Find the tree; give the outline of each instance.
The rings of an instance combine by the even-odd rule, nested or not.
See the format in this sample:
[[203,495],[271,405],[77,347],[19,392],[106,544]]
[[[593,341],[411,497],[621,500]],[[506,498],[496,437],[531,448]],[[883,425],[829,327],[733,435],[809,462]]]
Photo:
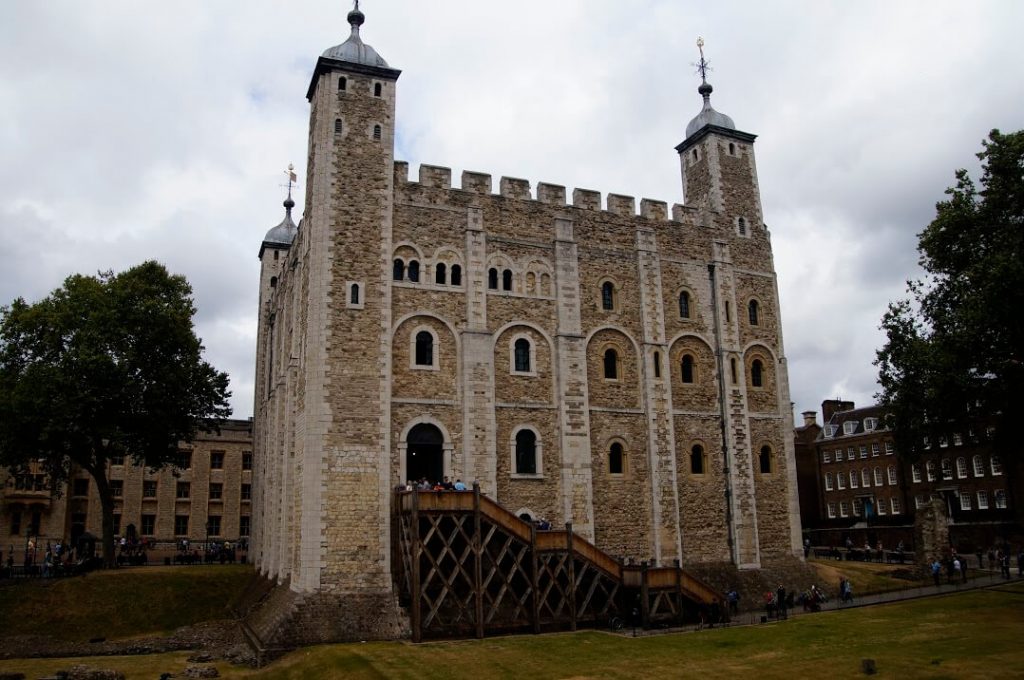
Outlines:
[[39,464],[57,493],[76,467],[88,472],[96,485],[102,508],[104,565],[114,566],[113,496],[106,472],[112,456],[125,456],[153,471],[176,463],[179,442],[191,442],[200,428],[214,428],[230,414],[227,376],[202,359],[203,346],[193,331],[192,289],[184,277],[169,274],[163,265],[150,260],[121,273],[105,272],[95,276],[72,275],[45,299],[30,305],[20,298],[0,310],[0,463],[20,472]]
[[919,235],[918,251],[925,278],[908,283],[909,298],[891,304],[881,323],[888,339],[877,355],[881,404],[886,408],[901,453],[912,459],[920,456],[922,437],[935,434],[950,423],[981,423],[992,428],[993,446],[1004,461],[1017,465],[1020,454],[1014,423],[1021,413],[1024,378],[1024,148],[1024,131],[1006,134],[993,129],[978,156],[982,160],[981,190],[977,189],[966,170],[956,171],[956,186],[946,190],[949,199],[937,203],[935,219]]

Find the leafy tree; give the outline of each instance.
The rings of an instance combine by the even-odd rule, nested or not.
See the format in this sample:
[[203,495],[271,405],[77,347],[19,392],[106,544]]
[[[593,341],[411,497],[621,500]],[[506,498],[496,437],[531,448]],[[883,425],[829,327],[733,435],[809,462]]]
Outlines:
[[946,190],[947,199],[936,204],[936,217],[919,236],[918,251],[925,278],[907,284],[910,298],[890,304],[881,324],[888,338],[876,358],[882,390],[879,397],[891,419],[900,452],[913,459],[920,455],[922,437],[936,434],[951,423],[974,424],[993,428],[993,446],[1005,462],[1017,465],[1014,422],[1022,412],[1024,333],[1024,131],[1006,134],[993,129],[978,156],[982,160],[981,190],[977,188],[965,169],[956,172],[957,185]]
[[102,506],[103,558],[107,567],[114,564],[113,497],[107,475],[108,464],[113,456],[127,456],[152,470],[176,463],[179,442],[192,441],[200,428],[215,427],[230,414],[227,376],[202,359],[203,346],[193,331],[192,289],[184,277],[169,274],[163,265],[150,260],[121,273],[105,272],[95,276],[72,275],[45,299],[30,305],[20,298],[0,310],[0,463],[20,472],[39,464],[57,491],[76,467],[88,472],[94,480]]

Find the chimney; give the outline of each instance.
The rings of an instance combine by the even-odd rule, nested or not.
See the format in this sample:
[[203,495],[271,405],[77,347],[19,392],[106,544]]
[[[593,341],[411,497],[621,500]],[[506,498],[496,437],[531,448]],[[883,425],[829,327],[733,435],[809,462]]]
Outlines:
[[832,417],[835,413],[852,410],[856,407],[853,401],[844,401],[840,399],[826,400],[822,402],[823,422],[827,423],[831,421]]
[[805,427],[807,426],[816,425],[816,411],[810,410],[802,412],[801,416],[802,415]]

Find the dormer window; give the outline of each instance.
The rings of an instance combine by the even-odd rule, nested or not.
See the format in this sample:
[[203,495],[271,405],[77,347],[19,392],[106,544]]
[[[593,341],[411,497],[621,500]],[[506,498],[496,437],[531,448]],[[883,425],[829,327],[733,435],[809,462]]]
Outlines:
[[844,435],[852,435],[856,430],[859,421],[847,421],[843,423],[843,431]]
[[877,428],[878,418],[866,418],[864,422],[864,427],[865,431],[869,432],[873,431]]
[[832,425],[826,425],[824,428],[822,433],[825,438],[832,438],[834,434],[836,426]]

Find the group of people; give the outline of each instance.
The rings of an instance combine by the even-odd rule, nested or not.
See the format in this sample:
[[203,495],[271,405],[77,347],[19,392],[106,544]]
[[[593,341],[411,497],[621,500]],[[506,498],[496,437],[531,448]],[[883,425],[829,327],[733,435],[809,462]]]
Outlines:
[[460,479],[456,479],[453,483],[448,476],[444,476],[443,481],[431,482],[425,476],[419,480],[408,480],[401,490],[408,491],[467,491],[467,485]]
[[207,544],[202,552],[191,545],[187,538],[178,542],[178,551],[173,560],[175,564],[189,565],[202,564],[234,564],[238,559],[238,551],[247,549],[243,540],[235,543],[229,541],[221,542],[214,541]]
[[[22,562],[24,570],[23,575],[41,576],[45,578],[74,574],[81,568],[81,561],[77,556],[73,546],[62,540],[52,543],[48,540],[44,548],[38,545],[36,539],[29,539],[26,543]],[[14,546],[10,544],[4,560],[4,552],[0,549],[0,575],[7,577],[15,576],[15,555],[17,551]],[[38,556],[41,551],[42,557]]]
[[794,608],[795,604],[795,594],[787,589],[780,583],[775,591],[769,590],[764,593],[764,602],[766,614],[766,620],[774,619],[779,620],[788,618],[788,611]]

